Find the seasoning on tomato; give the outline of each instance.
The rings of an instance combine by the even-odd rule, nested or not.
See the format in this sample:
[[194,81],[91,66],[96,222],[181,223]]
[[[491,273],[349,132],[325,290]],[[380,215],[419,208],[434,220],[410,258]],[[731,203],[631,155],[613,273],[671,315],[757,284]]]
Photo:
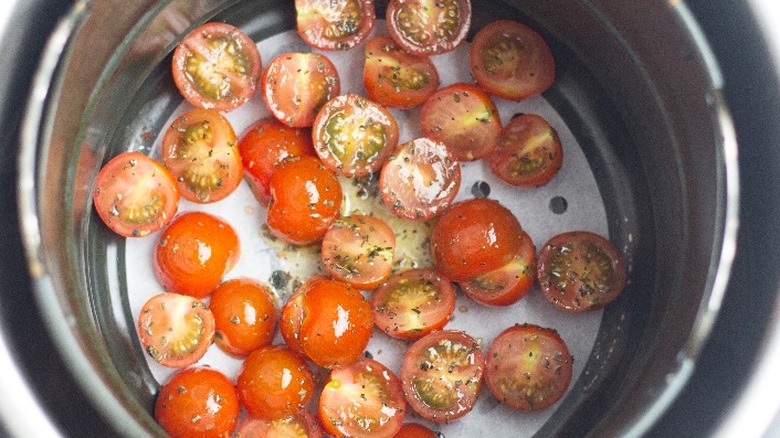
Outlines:
[[266,105],[278,120],[291,127],[311,127],[319,110],[327,101],[340,94],[341,85],[338,71],[327,56],[316,53],[299,53],[287,52],[277,56],[267,65],[262,78],[262,92]]
[[325,104],[315,119],[312,136],[316,153],[330,170],[348,177],[359,177],[378,171],[398,144],[399,128],[394,116],[382,105],[356,94],[345,94],[332,99]]
[[243,178],[243,168],[233,128],[227,118],[214,110],[193,109],[179,116],[166,131],[162,141],[162,160],[176,179],[181,196],[191,201],[199,203],[213,203],[226,197],[237,188]]
[[261,418],[247,417],[240,425],[235,438],[265,438],[270,437],[293,438],[322,438],[322,431],[315,417],[305,409],[302,408],[291,416],[270,420]]
[[278,307],[276,295],[267,287],[250,278],[236,278],[221,283],[212,294],[209,304],[210,309],[214,316],[216,328],[215,340],[217,345],[228,353],[234,356],[243,357],[255,350],[271,343],[275,334],[276,324],[280,311]]
[[584,231],[571,231],[554,236],[541,248],[538,259],[538,277],[539,285],[546,298],[560,309],[573,312],[579,312],[600,309],[619,297],[627,282],[627,272],[623,258],[616,248],[605,238],[595,233]]
[[524,324],[510,327],[497,336],[487,350],[485,382],[492,394],[502,403],[520,411],[538,411],[548,408],[563,397],[569,386],[572,376],[573,359],[564,341],[555,330],[530,324]]
[[235,109],[249,100],[255,92],[262,68],[261,57],[256,45],[248,35],[239,29],[226,23],[211,22],[202,25],[195,29],[182,40],[174,51],[172,62],[172,70],[175,84],[184,98],[196,107],[224,112]]
[[554,82],[556,69],[553,55],[547,43],[538,33],[522,23],[506,20],[500,20],[488,24],[476,33],[470,47],[470,71],[476,83],[491,94],[505,99],[517,101],[545,92]]
[[180,198],[175,179],[161,163],[139,152],[124,152],[114,157],[102,167],[98,174],[93,197],[94,206],[99,216],[109,229],[122,237],[142,237],[161,229],[169,223],[177,212]]
[[364,40],[372,32],[376,18],[374,0],[351,0],[333,1],[311,0],[295,0],[296,17],[298,33],[305,42],[312,47],[323,50],[329,51],[350,49]]
[[363,74],[363,84],[369,97],[387,107],[409,109],[423,104],[439,87],[439,77],[435,66],[429,58],[410,54],[402,49],[395,41],[388,37],[374,37],[365,44],[365,60]]
[[472,161],[486,157],[496,148],[501,130],[501,123],[497,108],[490,96],[477,86],[465,83],[456,83],[439,89],[422,105],[420,116],[420,124],[423,135],[433,140],[443,142],[457,161]]
[[471,23],[471,0],[444,0],[440,1],[416,0],[391,0],[387,7],[386,16],[389,35],[407,52],[420,56],[429,56],[443,53],[453,50],[463,43],[468,33]]
[[562,166],[563,154],[562,145],[555,129],[541,116],[534,114],[522,114],[513,118],[502,130],[497,148],[489,157],[490,168],[495,175],[508,184],[515,186],[529,188],[543,186],[553,179]]

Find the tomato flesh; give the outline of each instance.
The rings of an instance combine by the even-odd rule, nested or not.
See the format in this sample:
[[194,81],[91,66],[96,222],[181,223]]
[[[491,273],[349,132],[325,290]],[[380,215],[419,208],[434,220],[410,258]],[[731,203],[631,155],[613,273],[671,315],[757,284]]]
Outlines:
[[244,357],[253,351],[271,342],[274,336],[279,312],[275,295],[269,288],[252,279],[246,278],[236,278],[221,283],[211,296],[209,307],[213,314],[215,319],[216,330],[215,339],[218,346],[233,356]]
[[420,424],[414,423],[405,423],[402,427],[398,434],[394,438],[438,438],[441,436],[424,426]]
[[373,0],[354,0],[332,1],[310,0],[295,0],[297,28],[300,36],[310,46],[323,50],[347,50],[362,42],[370,33],[373,29],[376,17]]
[[444,53],[452,50],[459,46],[466,38],[471,24],[471,2],[467,0],[391,0],[388,5],[386,15],[389,34],[405,51],[420,56],[429,56]]
[[534,114],[522,114],[512,119],[502,130],[498,146],[494,152],[489,158],[490,166],[493,173],[505,182],[515,186],[529,188],[542,186],[551,181],[561,168],[563,157],[562,145],[555,129],[542,117]]
[[237,438],[266,438],[270,437],[289,438],[322,438],[322,432],[314,416],[305,409],[301,409],[295,414],[288,417],[271,420],[259,418],[248,418],[241,423],[237,434]]

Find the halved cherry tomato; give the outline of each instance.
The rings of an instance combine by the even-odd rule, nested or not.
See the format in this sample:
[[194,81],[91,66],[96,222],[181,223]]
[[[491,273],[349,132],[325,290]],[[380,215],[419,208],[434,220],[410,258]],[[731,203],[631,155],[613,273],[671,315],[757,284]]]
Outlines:
[[446,330],[440,330],[433,332],[418,340],[408,348],[403,361],[401,372],[402,385],[407,401],[414,410],[425,419],[439,423],[448,422],[462,417],[472,410],[480,390],[485,361],[482,351],[475,339],[463,332]]
[[267,225],[274,235],[290,243],[302,245],[312,243],[322,238],[327,230],[339,215],[342,199],[342,192],[340,184],[334,175],[314,156],[301,156],[287,159],[277,166],[271,178],[270,187],[271,198],[267,212]]
[[155,247],[154,260],[154,273],[157,279],[166,290],[200,298],[207,296],[215,290],[226,273],[235,266],[240,254],[238,235],[228,223],[217,217],[203,212],[189,212],[180,215],[161,233]]
[[444,0],[440,1],[422,0],[391,0],[388,5],[386,15],[389,34],[403,49],[410,53],[422,56],[428,56],[451,51],[460,45],[465,39],[470,28],[471,20],[471,0]]
[[263,72],[262,87],[263,96],[267,106],[275,117],[286,125],[293,127],[311,127],[318,112],[326,102],[340,94],[340,81],[338,71],[332,63],[325,55],[314,53],[283,53],[274,58]]
[[522,246],[524,233],[518,221],[511,211],[501,205],[496,201],[483,198],[477,198],[456,203],[439,217],[433,227],[431,239],[431,251],[437,270],[455,282],[465,282],[504,266],[512,260]]
[[518,101],[528,97],[540,94],[546,90],[553,84],[555,77],[555,63],[549,46],[539,34],[524,24],[507,20],[500,20],[489,24],[478,31],[470,45],[470,67],[472,75],[478,85],[491,94],[506,99]]
[[248,418],[242,422],[236,435],[236,438],[267,438],[271,437],[286,438],[322,438],[322,432],[315,417],[305,409],[301,409],[293,415],[288,417],[271,420],[259,418]]
[[287,346],[264,346],[251,353],[245,360],[237,380],[237,388],[241,402],[251,416],[271,420],[289,417],[296,414],[311,398],[314,387],[313,377],[310,369],[305,360]]
[[93,199],[96,211],[103,222],[114,232],[124,237],[142,237],[163,228],[172,220],[178,209],[179,195],[175,180],[168,170],[159,162],[139,152],[124,152],[113,158],[103,166],[98,174]]
[[189,296],[173,293],[161,293],[147,300],[139,313],[138,328],[141,342],[146,352],[156,361],[164,366],[172,368],[183,368],[194,364],[203,357],[215,337],[215,321],[212,313],[205,304],[198,299]]
[[206,367],[185,369],[175,374],[161,387],[155,403],[154,417],[167,433],[173,438],[188,438],[192,437],[217,438],[229,437],[237,426],[240,409],[239,400],[234,386],[230,379],[220,372]]
[[295,0],[297,30],[302,39],[310,46],[323,50],[344,50],[354,47],[365,39],[373,29],[376,17],[373,0],[349,0],[333,1],[311,0]]
[[275,335],[276,323],[279,313],[277,298],[269,288],[252,279],[246,278],[238,278],[222,282],[212,294],[209,305],[214,316],[216,327],[215,339],[218,346],[228,353],[235,356],[246,356],[253,351],[270,343]]
[[606,238],[594,233],[583,231],[572,231],[553,236],[540,250],[538,261],[538,278],[540,287],[548,300],[561,309],[573,312],[580,312],[602,308],[617,298],[627,284],[627,271],[622,257],[618,251]]
[[573,360],[564,341],[555,330],[527,324],[510,327],[497,336],[487,350],[485,380],[489,389],[500,402],[522,411],[538,411],[549,407],[564,395],[571,381]]
[[461,177],[461,167],[444,144],[424,137],[400,145],[388,159],[380,173],[380,193],[385,204],[397,215],[404,218],[416,220],[426,220],[435,216],[450,206],[460,187]]
[[295,157],[303,155],[315,155],[312,142],[310,129],[291,128],[272,118],[265,118],[258,121],[242,135],[238,145],[247,181],[255,196],[264,206],[270,202],[270,180],[275,167],[288,157]]
[[399,132],[398,125],[394,117],[384,106],[356,94],[345,94],[332,99],[325,104],[317,116],[312,129],[315,150],[326,166],[333,171],[349,177],[363,176],[378,171],[398,144]]
[[392,337],[407,340],[416,340],[435,330],[442,329],[453,317],[456,300],[456,293],[449,280],[432,270],[426,269],[412,269],[393,276],[373,293],[371,301],[377,327]]
[[548,183],[557,173],[561,167],[563,156],[562,146],[557,133],[543,117],[533,114],[522,114],[512,119],[502,130],[497,149],[489,157],[490,167],[494,174],[509,184],[520,187],[539,187]]
[[246,102],[255,92],[262,68],[260,54],[254,41],[241,30],[225,23],[213,22],[201,25],[185,37],[176,48],[173,55],[172,66],[174,81],[180,92],[187,101],[196,107],[224,112],[234,109]]
[[398,433],[394,438],[439,438],[440,436],[424,426],[416,423],[405,423],[402,427]]
[[243,178],[243,167],[237,146],[235,133],[229,121],[219,113],[213,110],[193,109],[183,114],[174,121],[164,135],[162,143],[162,159],[165,165],[177,180],[181,196],[191,201],[199,203],[209,203],[218,201],[228,196],[237,188]]
[[430,59],[410,54],[404,50],[388,37],[374,37],[367,42],[365,48],[365,60],[363,74],[363,84],[370,98],[388,107],[395,108],[412,108],[423,104],[439,87],[439,77],[435,66]]
[[501,130],[501,122],[496,105],[486,93],[472,84],[456,83],[440,89],[435,93],[423,104],[420,115],[420,124],[424,136],[434,140],[443,142],[458,161],[473,161],[487,156],[496,148]]
[[385,222],[378,218],[360,214],[356,214],[336,220],[323,238],[321,256],[326,269],[334,278],[344,281],[360,289],[366,290],[375,288],[389,278],[393,267],[395,244],[395,235],[393,231]]
[[345,436],[357,438],[392,438],[400,430],[405,415],[406,405],[400,381],[391,370],[378,362],[367,358],[362,358],[350,366],[334,369],[330,374],[319,399],[319,415],[325,431],[334,436]]

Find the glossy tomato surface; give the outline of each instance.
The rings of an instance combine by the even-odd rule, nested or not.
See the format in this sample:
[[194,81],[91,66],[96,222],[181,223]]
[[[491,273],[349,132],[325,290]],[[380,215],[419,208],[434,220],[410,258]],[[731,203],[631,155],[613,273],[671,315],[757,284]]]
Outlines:
[[216,329],[215,339],[218,346],[231,355],[242,357],[261,347],[271,343],[275,334],[277,320],[280,312],[275,294],[266,286],[250,278],[236,278],[221,283],[212,294],[209,304],[210,309],[214,316]]
[[547,120],[537,114],[521,114],[510,121],[502,130],[497,148],[489,157],[490,167],[493,173],[506,183],[515,186],[529,188],[542,186],[551,181],[561,168],[563,159],[563,152],[561,142],[556,131]]
[[333,1],[311,0],[295,0],[297,28],[300,36],[310,46],[323,50],[348,50],[361,42],[372,32],[376,18],[374,0],[349,0]]
[[271,437],[286,438],[320,438],[323,436],[322,431],[315,417],[305,409],[301,409],[292,416],[272,420],[250,417],[244,420],[240,425],[237,433],[236,438],[267,438]]
[[422,56],[429,56],[443,53],[453,50],[465,40],[471,25],[471,0],[444,0],[440,1],[420,0],[391,0],[388,5],[386,15],[388,30],[391,37],[405,50],[410,53]]
[[424,426],[420,424],[416,423],[405,423],[402,427],[398,434],[394,438],[439,438],[440,436],[436,433]]

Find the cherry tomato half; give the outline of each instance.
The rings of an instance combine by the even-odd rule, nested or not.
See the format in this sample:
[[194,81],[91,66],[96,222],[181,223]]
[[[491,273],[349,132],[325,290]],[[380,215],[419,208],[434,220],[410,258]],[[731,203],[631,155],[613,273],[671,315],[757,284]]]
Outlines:
[[511,185],[530,188],[543,186],[549,182],[558,172],[562,165],[563,153],[561,143],[556,131],[543,117],[533,114],[522,114],[512,119],[502,130],[497,149],[489,157],[490,166],[493,173],[502,180]]
[[246,102],[255,92],[262,68],[260,54],[254,41],[241,30],[225,23],[212,22],[201,25],[185,37],[173,52],[172,69],[175,84],[184,98],[195,107],[225,112],[234,109]]
[[235,133],[229,121],[219,113],[213,110],[193,109],[183,114],[174,121],[164,135],[162,143],[162,158],[165,165],[177,180],[181,196],[191,201],[199,203],[209,203],[218,201],[228,196],[237,188],[243,178],[243,167],[237,145]]
[[179,195],[175,180],[168,170],[160,163],[139,152],[125,152],[116,156],[103,166],[98,174],[93,197],[94,206],[101,220],[115,233],[124,237],[142,237],[163,228],[172,220],[178,209]]
[[618,297],[627,283],[627,271],[622,257],[618,251],[606,238],[594,233],[583,231],[572,231],[553,236],[540,250],[538,261],[538,276],[539,284],[546,298],[559,308],[567,311],[578,312],[603,308]]
[[470,47],[470,67],[472,75],[478,85],[491,94],[505,99],[518,101],[528,97],[540,94],[546,90],[553,84],[555,77],[555,63],[550,48],[542,37],[528,26],[514,21],[501,20],[490,23],[477,32]]
[[555,330],[526,324],[510,327],[496,337],[487,351],[485,381],[489,389],[500,402],[522,411],[536,411],[548,408],[564,395],[571,381],[572,375],[573,360],[564,341]]
[[424,426],[416,423],[405,423],[401,428],[394,438],[438,438],[441,436]]
[[280,312],[275,294],[267,287],[250,278],[238,278],[222,282],[212,294],[209,304],[210,309],[214,316],[216,328],[215,340],[218,346],[228,353],[234,356],[246,356],[253,351],[270,343],[275,335],[276,323]]
[[267,438],[271,437],[286,438],[322,438],[323,435],[315,417],[305,409],[301,409],[294,414],[288,417],[271,420],[259,418],[248,418],[242,422],[237,433],[236,438]]
[[386,15],[388,30],[391,37],[405,50],[410,53],[421,56],[428,56],[451,51],[460,45],[465,39],[470,28],[471,20],[471,0],[446,0],[440,1],[418,0],[391,0],[388,5]]
[[297,28],[302,39],[310,46],[323,50],[344,50],[354,47],[365,39],[371,32],[374,26],[376,17],[373,0],[351,0],[333,1],[311,0],[295,0]]

